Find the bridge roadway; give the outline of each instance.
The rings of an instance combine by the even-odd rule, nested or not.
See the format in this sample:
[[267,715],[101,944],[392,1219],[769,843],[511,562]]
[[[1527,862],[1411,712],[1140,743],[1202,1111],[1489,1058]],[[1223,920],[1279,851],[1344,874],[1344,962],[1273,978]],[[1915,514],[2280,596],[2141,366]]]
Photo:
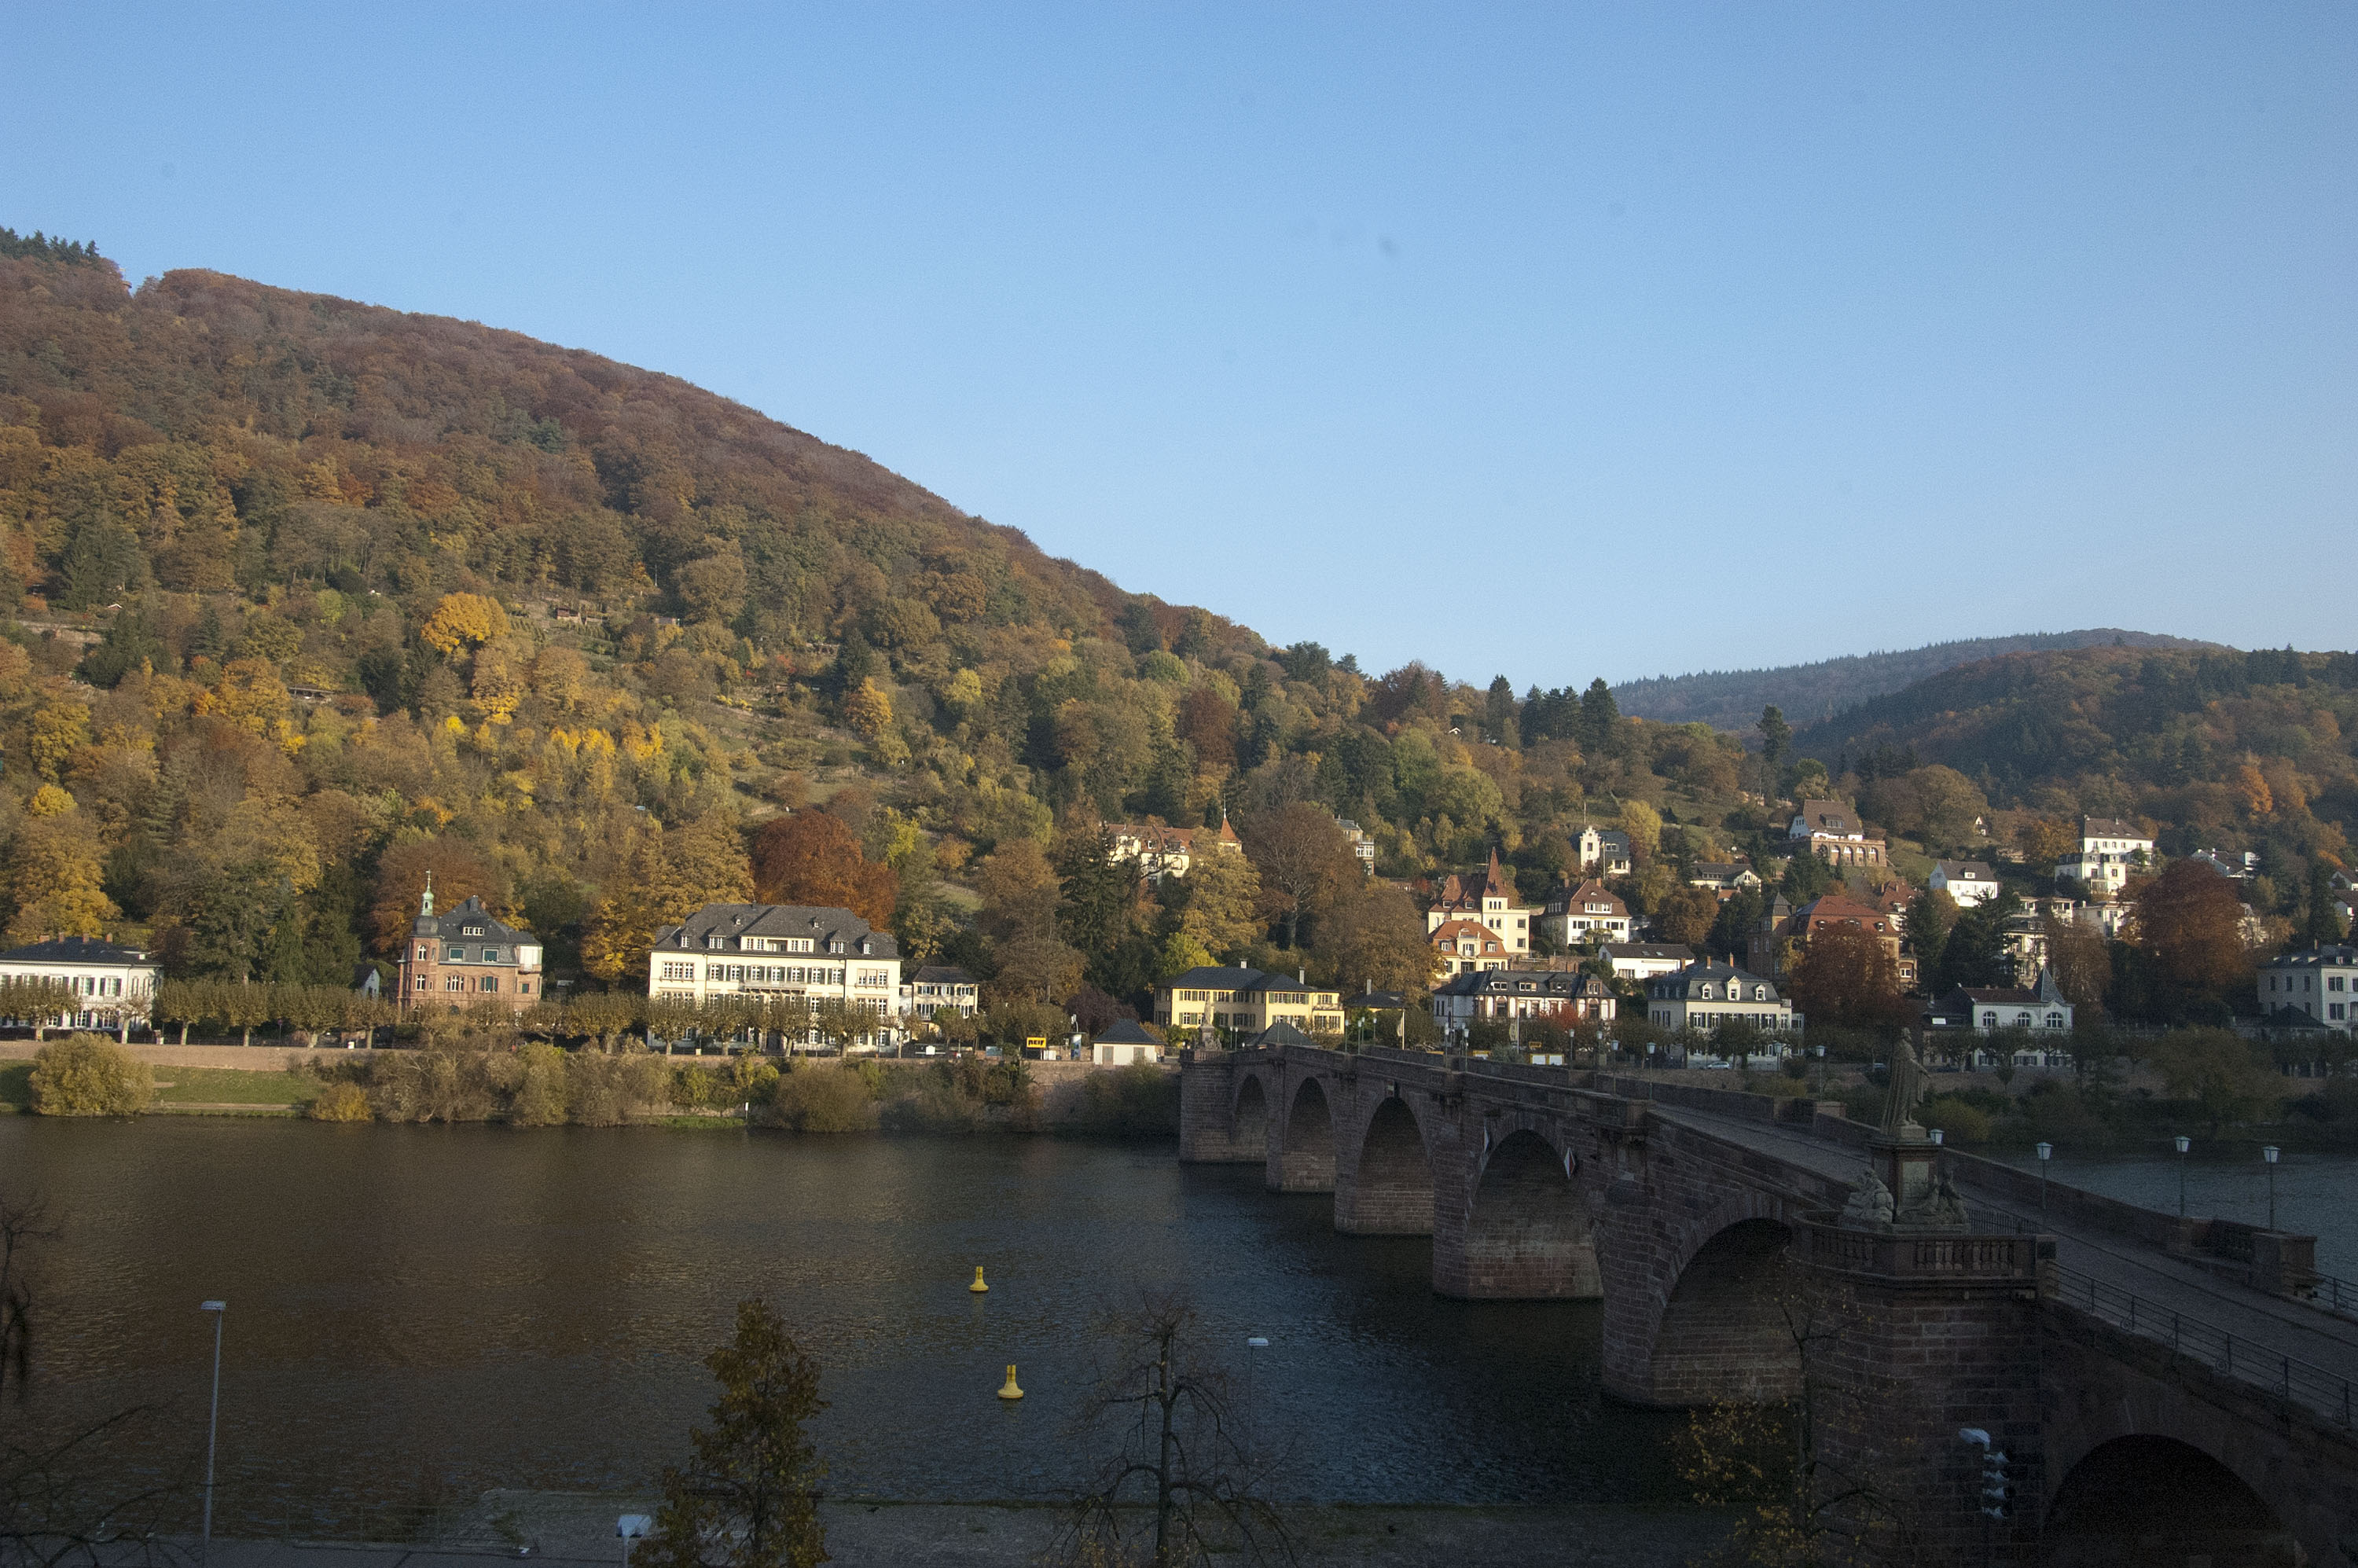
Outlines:
[[[2222,1371],[2275,1390],[2286,1379],[2283,1358],[2306,1365],[2322,1377],[2293,1377],[2287,1393],[2347,1424],[2358,1394],[2358,1324],[2291,1298],[2221,1276],[2198,1262],[2052,1209],[2043,1212],[1973,1179],[1974,1162],[1956,1161],[1950,1167],[1979,1229],[2007,1227],[2054,1236],[2062,1276],[2054,1299],[2084,1311],[2090,1301],[2085,1281],[2094,1281],[2097,1314],[2147,1337],[2169,1343],[2175,1327],[2181,1347],[2218,1362],[2224,1346],[2218,1336],[2232,1334],[2234,1358]],[[1802,1130],[1654,1101],[1650,1112],[1663,1121],[1682,1125],[1836,1180],[1855,1181],[1863,1164],[1859,1151]],[[2133,1319],[2125,1303],[2132,1298],[2138,1303]]]

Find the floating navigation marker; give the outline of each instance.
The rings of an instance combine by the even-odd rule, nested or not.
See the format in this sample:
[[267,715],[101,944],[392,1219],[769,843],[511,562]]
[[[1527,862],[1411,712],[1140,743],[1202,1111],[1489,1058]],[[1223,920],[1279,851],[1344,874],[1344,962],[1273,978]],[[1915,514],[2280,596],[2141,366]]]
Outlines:
[[997,1396],[1001,1400],[1012,1401],[1022,1400],[1025,1391],[1018,1386],[1016,1379],[1016,1364],[1007,1364],[1005,1383],[997,1392]]
[[971,1293],[985,1293],[990,1289],[985,1281],[983,1266],[978,1265],[975,1270],[974,1279],[968,1289]]

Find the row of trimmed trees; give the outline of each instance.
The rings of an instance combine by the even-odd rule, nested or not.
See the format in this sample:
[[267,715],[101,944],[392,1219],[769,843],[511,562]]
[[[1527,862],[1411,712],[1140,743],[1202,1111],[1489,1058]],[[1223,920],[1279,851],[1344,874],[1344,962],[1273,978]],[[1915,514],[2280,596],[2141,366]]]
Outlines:
[[[519,1014],[496,1002],[479,1002],[464,1010],[431,1008],[413,1011],[406,1016],[432,1035],[449,1030],[587,1040],[610,1052],[633,1033],[648,1042],[771,1040],[843,1050],[873,1035],[881,1020],[875,1011],[832,1000],[814,1001],[794,995],[744,995],[708,1000],[607,992],[539,1002]],[[270,1026],[313,1034],[373,1033],[404,1020],[395,1002],[340,987],[245,983],[207,980],[167,980],[158,986],[149,1012],[159,1030],[177,1027],[185,1044],[192,1028],[211,1033],[238,1032],[250,1046],[254,1030]],[[32,1019],[57,1016],[86,1001],[53,981],[0,983],[0,1016]]]

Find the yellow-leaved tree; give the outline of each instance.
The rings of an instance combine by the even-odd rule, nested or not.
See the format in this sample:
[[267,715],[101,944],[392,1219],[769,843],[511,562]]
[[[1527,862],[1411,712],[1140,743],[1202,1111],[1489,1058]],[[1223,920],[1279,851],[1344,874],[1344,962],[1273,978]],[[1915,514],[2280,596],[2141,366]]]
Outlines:
[[863,678],[860,686],[845,697],[843,707],[844,717],[848,725],[865,739],[874,741],[891,724],[893,715],[889,697],[871,681]]
[[610,984],[630,977],[644,977],[655,932],[711,903],[751,903],[753,895],[751,869],[736,818],[726,811],[713,810],[681,828],[667,832],[656,827],[641,837],[611,889],[600,899],[584,932],[583,967]]
[[28,820],[18,833],[6,868],[6,883],[15,912],[6,930],[9,942],[18,945],[54,935],[105,935],[122,914],[103,889],[103,859],[92,824],[77,809]]
[[446,655],[455,655],[466,647],[481,645],[506,634],[511,627],[507,616],[498,601],[486,596],[457,591],[443,598],[419,633],[424,641]]

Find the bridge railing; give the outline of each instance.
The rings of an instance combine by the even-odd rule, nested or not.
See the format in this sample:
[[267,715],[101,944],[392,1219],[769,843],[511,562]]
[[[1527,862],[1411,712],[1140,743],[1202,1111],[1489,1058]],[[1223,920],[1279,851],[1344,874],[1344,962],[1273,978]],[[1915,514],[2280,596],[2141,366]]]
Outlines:
[[2055,1301],[2146,1339],[2169,1345],[2174,1354],[2208,1366],[2226,1377],[2256,1386],[2312,1411],[2346,1428],[2358,1424],[2358,1389],[2349,1378],[2267,1347],[2080,1271],[2059,1266],[2055,1271]]

